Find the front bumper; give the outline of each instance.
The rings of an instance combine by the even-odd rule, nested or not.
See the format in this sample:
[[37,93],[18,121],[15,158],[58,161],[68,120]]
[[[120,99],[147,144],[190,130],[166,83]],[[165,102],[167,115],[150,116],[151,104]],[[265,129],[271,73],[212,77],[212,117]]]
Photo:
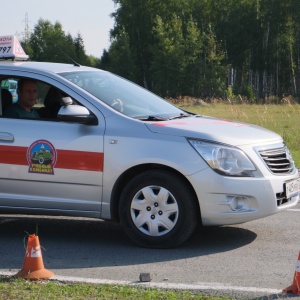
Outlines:
[[298,178],[298,172],[292,175],[284,176],[278,176],[272,175],[268,177],[255,178],[251,177],[226,177],[215,173],[212,169],[208,168],[203,171],[192,175],[188,177],[194,188],[197,195],[200,207],[202,222],[204,226],[237,224],[246,222],[265,217],[287,209],[296,206],[299,200],[299,192],[295,194],[289,199],[281,200],[284,193],[284,183],[290,180]]

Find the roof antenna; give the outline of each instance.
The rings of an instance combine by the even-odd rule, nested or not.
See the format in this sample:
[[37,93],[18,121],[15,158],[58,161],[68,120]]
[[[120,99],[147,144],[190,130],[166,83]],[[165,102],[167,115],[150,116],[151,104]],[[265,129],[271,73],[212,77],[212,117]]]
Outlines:
[[73,59],[64,51],[59,47],[56,45],[54,46],[57,48],[66,56],[73,62],[74,66],[80,67],[81,65],[78,63]]

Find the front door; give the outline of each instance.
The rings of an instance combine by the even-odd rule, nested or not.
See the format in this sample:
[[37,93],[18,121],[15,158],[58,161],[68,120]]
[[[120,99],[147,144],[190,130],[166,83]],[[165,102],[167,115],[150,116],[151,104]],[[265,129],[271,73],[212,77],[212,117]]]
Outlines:
[[11,208],[19,210],[44,210],[56,213],[61,211],[71,214],[91,215],[100,216],[102,191],[104,121],[98,122],[98,125],[86,125],[46,119],[17,119],[0,117],[0,207]]

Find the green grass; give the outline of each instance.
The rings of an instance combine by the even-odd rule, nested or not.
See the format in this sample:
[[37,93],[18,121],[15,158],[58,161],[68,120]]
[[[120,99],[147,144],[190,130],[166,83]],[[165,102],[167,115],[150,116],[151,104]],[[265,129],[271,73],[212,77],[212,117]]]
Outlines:
[[0,300],[22,300],[29,300],[73,299],[103,299],[126,300],[130,299],[135,300],[145,299],[150,300],[158,300],[162,299],[171,300],[184,299],[207,300],[227,300],[232,299],[227,297],[213,297],[187,291],[172,291],[156,290],[147,288],[116,285],[102,285],[78,283],[64,283],[56,281],[28,281],[11,277],[4,276],[0,276]]
[[292,155],[297,167],[300,168],[300,128],[299,124],[300,118],[300,105],[296,104],[288,104],[278,105],[274,104],[262,105],[238,104],[234,105],[225,103],[219,103],[215,104],[210,104],[205,106],[193,105],[176,105],[181,108],[199,114],[212,116],[220,118],[234,120],[258,125],[271,130],[282,136]]

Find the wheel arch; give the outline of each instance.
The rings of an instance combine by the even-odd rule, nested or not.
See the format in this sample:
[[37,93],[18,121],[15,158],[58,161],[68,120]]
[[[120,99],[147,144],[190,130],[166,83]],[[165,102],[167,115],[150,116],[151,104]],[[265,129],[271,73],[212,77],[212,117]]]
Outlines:
[[196,193],[192,185],[183,174],[176,170],[170,167],[164,165],[158,164],[144,164],[142,165],[135,166],[127,170],[119,177],[114,186],[112,191],[111,198],[110,206],[111,214],[111,219],[115,221],[119,222],[119,214],[118,210],[120,198],[123,189],[130,180],[137,175],[149,170],[166,170],[178,175],[189,187],[191,192],[194,196],[198,208],[199,216],[199,222],[201,217],[199,201],[198,201]]

